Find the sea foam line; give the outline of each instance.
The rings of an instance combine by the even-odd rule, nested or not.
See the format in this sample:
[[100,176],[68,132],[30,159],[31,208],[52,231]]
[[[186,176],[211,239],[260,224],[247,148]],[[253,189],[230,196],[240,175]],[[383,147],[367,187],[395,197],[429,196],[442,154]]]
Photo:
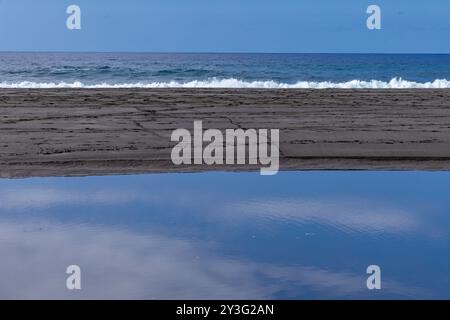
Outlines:
[[446,79],[437,79],[431,82],[426,82],[422,83],[404,80],[400,78],[394,78],[388,82],[376,80],[367,81],[355,80],[344,82],[331,82],[327,81],[323,82],[302,81],[292,84],[273,81],[246,81],[232,78],[228,79],[221,79],[214,78],[207,80],[195,80],[187,82],[179,82],[175,81],[165,82],[158,82],[112,83],[85,84],[79,81],[69,82],[34,82],[30,81],[14,82],[0,82],[0,88],[98,88],[250,88],[273,89],[357,89],[435,89],[450,88],[450,81]]

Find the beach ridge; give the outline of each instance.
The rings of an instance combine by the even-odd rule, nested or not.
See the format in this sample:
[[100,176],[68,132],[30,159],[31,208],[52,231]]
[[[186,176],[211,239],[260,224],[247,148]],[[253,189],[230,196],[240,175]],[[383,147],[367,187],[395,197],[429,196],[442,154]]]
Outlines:
[[255,171],[260,167],[249,165],[204,165],[176,166],[171,162],[170,153],[174,144],[170,138],[172,131],[181,128],[191,128],[195,120],[202,120],[205,128],[228,129],[280,129],[280,170],[450,170],[450,89],[207,89],[0,89],[0,176],[9,178],[39,176],[72,176],[158,172],[193,172],[214,170],[225,171]]

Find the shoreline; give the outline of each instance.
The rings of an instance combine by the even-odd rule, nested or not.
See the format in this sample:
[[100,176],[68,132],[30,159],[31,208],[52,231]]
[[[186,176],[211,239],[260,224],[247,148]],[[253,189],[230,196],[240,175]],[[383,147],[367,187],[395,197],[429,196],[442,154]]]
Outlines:
[[169,141],[172,131],[179,128],[192,129],[194,120],[202,120],[205,128],[226,129],[280,129],[280,170],[450,170],[450,89],[193,89],[183,88],[145,89],[0,89],[0,178],[11,178],[58,176],[76,176],[165,172],[232,171],[257,171],[260,167],[254,165],[212,165],[173,166],[170,157],[171,148],[177,143]]

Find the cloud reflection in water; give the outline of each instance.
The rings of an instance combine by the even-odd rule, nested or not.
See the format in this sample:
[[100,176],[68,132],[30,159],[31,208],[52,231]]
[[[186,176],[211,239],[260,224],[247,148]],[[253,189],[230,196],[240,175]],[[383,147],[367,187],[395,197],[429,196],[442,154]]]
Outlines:
[[[307,298],[450,297],[450,291],[444,287],[449,282],[443,255],[448,254],[448,220],[437,214],[428,214],[424,208],[400,201],[382,201],[384,197],[373,198],[373,192],[346,190],[340,194],[325,192],[309,181],[308,190],[316,190],[314,194],[303,190],[291,191],[295,181],[312,179],[299,173],[281,173],[279,178],[271,180],[269,187],[254,174],[155,175],[139,176],[14,180],[1,180],[0,185],[0,257],[0,297],[5,298],[216,298]],[[369,292],[365,287],[365,267],[374,260],[384,267],[383,292]],[[83,291],[73,292],[65,289],[65,268],[70,264],[80,264],[83,272]],[[429,270],[420,270],[418,257],[426,251],[431,255]],[[431,205],[449,210],[448,202],[437,194]],[[314,173],[321,179],[337,179],[332,174]],[[416,274],[414,281],[405,274],[405,269],[413,274],[422,271],[426,274]],[[441,237],[429,239],[428,232],[434,232]],[[383,173],[388,184],[391,178],[388,173]],[[347,180],[351,182],[353,173],[349,173]],[[372,176],[365,176],[369,184]],[[416,281],[422,275],[424,281]]]

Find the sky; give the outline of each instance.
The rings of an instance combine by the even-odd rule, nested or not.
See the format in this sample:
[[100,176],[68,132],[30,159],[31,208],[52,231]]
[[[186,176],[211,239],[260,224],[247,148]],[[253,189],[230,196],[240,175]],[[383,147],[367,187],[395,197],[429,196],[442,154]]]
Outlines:
[[[329,0],[112,0],[0,0],[0,51],[41,51],[154,52],[281,52],[380,53],[450,53],[450,0],[370,0],[347,0],[343,1]],[[370,30],[366,27],[367,7],[373,3],[381,8],[382,30]],[[81,8],[81,30],[70,30],[66,29],[67,7],[74,4]]]

